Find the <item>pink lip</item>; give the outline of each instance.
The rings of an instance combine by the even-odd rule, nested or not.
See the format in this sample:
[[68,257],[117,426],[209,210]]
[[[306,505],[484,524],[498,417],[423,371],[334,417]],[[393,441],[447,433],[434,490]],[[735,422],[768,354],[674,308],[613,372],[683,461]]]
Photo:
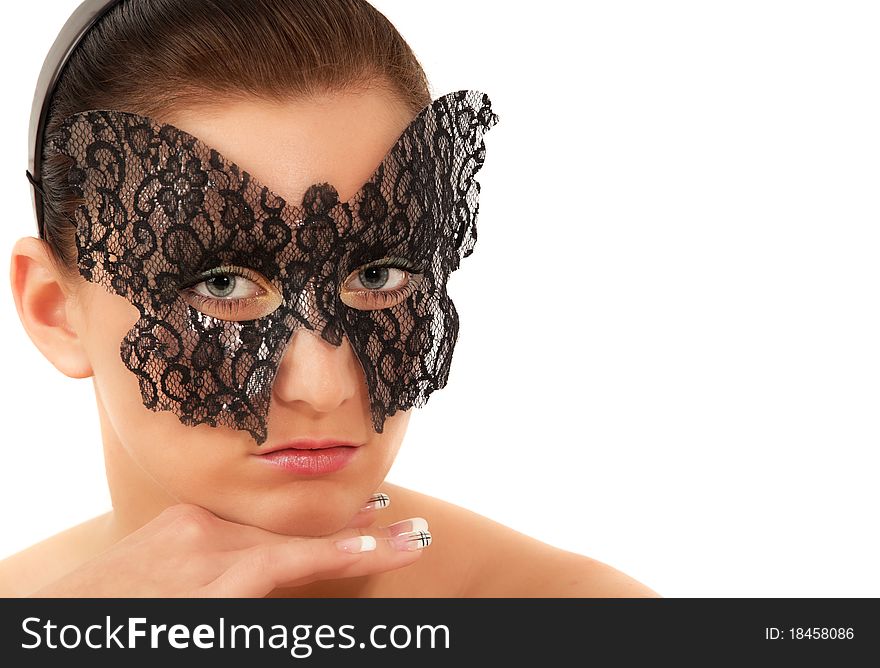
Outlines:
[[306,475],[318,475],[335,472],[345,467],[355,455],[359,444],[333,439],[316,440],[312,439],[300,439],[291,442],[267,448],[266,452],[255,455],[261,460],[269,464],[290,472]]
[[358,447],[363,444],[346,440],[333,438],[316,439],[306,438],[301,438],[289,442],[263,448],[259,454],[262,455],[277,451],[290,449],[301,450],[325,449],[340,446]]

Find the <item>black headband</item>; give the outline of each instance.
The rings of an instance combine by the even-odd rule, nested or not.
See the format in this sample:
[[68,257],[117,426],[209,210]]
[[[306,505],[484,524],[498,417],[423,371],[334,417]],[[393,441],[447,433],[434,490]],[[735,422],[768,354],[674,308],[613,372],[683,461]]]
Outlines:
[[59,33],[44,62],[38,81],[33,101],[29,133],[29,167],[25,174],[34,188],[34,204],[39,236],[44,239],[43,205],[44,199],[40,179],[42,145],[44,140],[45,127],[53,94],[65,66],[76,48],[93,25],[122,0],[85,0],[72,14]]

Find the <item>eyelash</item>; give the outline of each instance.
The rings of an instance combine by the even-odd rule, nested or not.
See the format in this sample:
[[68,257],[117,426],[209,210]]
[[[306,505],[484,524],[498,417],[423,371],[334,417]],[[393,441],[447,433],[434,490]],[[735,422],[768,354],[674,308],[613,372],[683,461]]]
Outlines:
[[[258,273],[245,267],[231,266],[221,266],[210,269],[187,281],[181,288],[195,303],[195,308],[201,311],[207,307],[223,319],[234,320],[246,308],[265,300],[267,292],[264,286],[264,281]],[[230,276],[243,277],[256,285],[263,291],[260,295],[252,297],[232,299],[205,296],[195,291],[194,287],[218,276]],[[398,303],[414,291],[418,284],[411,276],[403,287],[388,291],[369,289],[357,289],[349,291],[360,297],[364,296],[374,304],[374,308],[382,308],[387,304]],[[392,268],[402,270],[412,274],[420,275],[425,269],[402,257],[389,257],[363,265],[357,270],[358,274],[370,268]]]
[[[383,305],[394,302],[399,302],[414,291],[415,287],[413,279],[409,278],[407,282],[403,287],[388,291],[365,289],[357,289],[350,291],[359,295],[369,295],[368,299]],[[393,268],[405,271],[412,274],[420,274],[424,271],[424,267],[417,266],[405,258],[397,257],[388,257],[377,261],[371,262],[358,268],[357,274],[371,268]]]
[[[265,300],[266,290],[263,286],[264,280],[255,272],[245,267],[231,266],[219,266],[211,269],[186,282],[182,289],[200,306],[208,306],[232,321],[246,307]],[[228,299],[208,297],[197,292],[192,288],[218,276],[232,276],[245,278],[259,287],[263,292],[259,295],[246,298]]]
[[415,273],[422,273],[423,267],[417,267],[414,263],[404,258],[395,256],[391,256],[362,265],[358,269],[359,272],[371,268],[381,267],[382,268],[395,268],[408,271]]

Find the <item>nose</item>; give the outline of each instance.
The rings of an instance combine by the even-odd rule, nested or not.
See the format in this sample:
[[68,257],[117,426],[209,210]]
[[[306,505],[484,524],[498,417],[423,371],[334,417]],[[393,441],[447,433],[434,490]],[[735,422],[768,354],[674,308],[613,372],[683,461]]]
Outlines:
[[345,336],[340,346],[335,346],[322,339],[319,332],[300,327],[292,336],[277,371],[272,391],[278,401],[289,403],[302,402],[315,412],[326,413],[337,409],[345,402],[358,396],[358,390],[363,380],[360,364]]

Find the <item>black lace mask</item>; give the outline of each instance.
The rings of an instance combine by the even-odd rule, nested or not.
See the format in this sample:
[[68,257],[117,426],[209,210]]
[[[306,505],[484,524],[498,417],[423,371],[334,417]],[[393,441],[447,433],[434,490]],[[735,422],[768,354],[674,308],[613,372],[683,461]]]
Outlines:
[[[458,314],[446,291],[447,278],[474,249],[480,187],[475,178],[485,159],[484,133],[499,121],[486,94],[462,90],[439,97],[413,119],[371,177],[348,202],[339,202],[337,190],[327,182],[309,187],[299,208],[289,203],[199,139],[175,127],[136,114],[111,110],[89,110],[70,116],[47,142],[50,149],[73,158],[68,183],[82,202],[75,211],[80,275],[131,301],[141,316],[120,344],[121,360],[137,376],[145,406],[155,411],[173,411],[185,425],[207,424],[248,431],[259,445],[265,442],[272,384],[287,345],[297,328],[306,327],[337,347],[347,337],[365,372],[374,429],[381,434],[386,416],[426,403],[429,394],[446,385],[459,328]],[[216,272],[231,265],[255,271],[281,294],[276,309],[251,321],[208,316],[182,297],[182,290],[213,277],[230,284],[236,272]],[[361,278],[396,270],[408,276],[405,289],[379,294]],[[359,302],[346,298],[341,287],[354,271],[360,279]]]

